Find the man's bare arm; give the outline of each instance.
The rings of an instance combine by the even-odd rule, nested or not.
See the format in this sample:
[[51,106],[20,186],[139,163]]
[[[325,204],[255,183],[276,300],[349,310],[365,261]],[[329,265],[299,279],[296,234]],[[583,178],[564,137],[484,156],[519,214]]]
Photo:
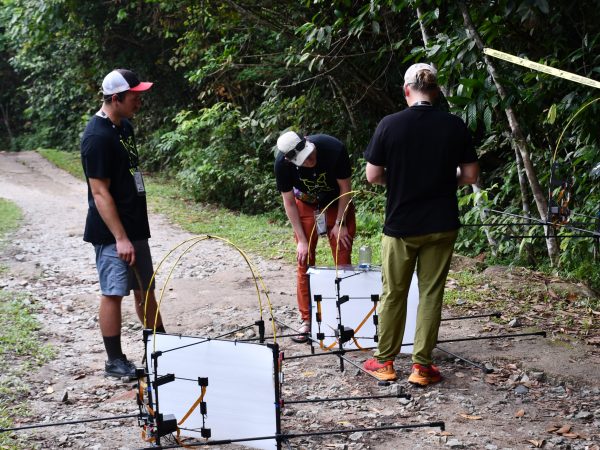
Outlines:
[[381,166],[377,166],[367,162],[366,169],[366,177],[368,182],[372,184],[376,184],[386,186],[386,176],[385,167]]
[[457,181],[458,185],[466,185],[475,184],[478,179],[480,170],[478,162],[473,163],[463,164],[459,165],[459,169],[457,172]]
[[120,219],[114,200],[109,190],[110,186],[110,179],[89,178],[90,187],[95,204],[102,219],[109,229],[115,238],[118,256],[130,265],[135,265],[135,250],[128,237]]

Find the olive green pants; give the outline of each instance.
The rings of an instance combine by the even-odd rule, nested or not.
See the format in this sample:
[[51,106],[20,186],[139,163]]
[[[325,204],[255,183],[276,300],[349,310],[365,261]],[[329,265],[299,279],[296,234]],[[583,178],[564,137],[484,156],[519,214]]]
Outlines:
[[379,316],[378,347],[374,355],[380,362],[394,360],[400,350],[404,333],[407,311],[407,298],[415,266],[418,280],[419,297],[412,359],[414,363],[428,365],[432,363],[432,352],[437,342],[439,329],[445,284],[458,231],[453,231],[401,238],[396,238],[384,235],[382,239],[382,271],[383,287],[382,294],[377,310]]

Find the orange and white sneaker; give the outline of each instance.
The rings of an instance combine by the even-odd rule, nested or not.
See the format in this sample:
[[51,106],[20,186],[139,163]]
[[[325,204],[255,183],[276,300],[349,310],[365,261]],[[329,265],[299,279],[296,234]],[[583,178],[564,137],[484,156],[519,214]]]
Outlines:
[[436,366],[432,365],[428,366],[417,364],[416,363],[412,365],[412,372],[407,381],[414,385],[423,386],[427,386],[427,385],[440,382],[443,378],[439,370]]
[[364,362],[363,367],[366,371],[370,373],[378,379],[382,381],[393,381],[397,379],[396,371],[394,369],[393,365],[393,361],[387,361],[380,363],[376,358],[371,358]]

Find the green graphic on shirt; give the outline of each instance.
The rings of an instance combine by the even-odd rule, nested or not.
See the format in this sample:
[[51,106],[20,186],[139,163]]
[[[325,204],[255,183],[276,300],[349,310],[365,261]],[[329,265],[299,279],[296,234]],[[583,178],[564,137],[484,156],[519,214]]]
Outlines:
[[307,194],[311,194],[315,195],[319,193],[324,192],[333,191],[334,189],[327,184],[326,173],[324,172],[319,175],[318,177],[313,180],[308,179],[300,178],[300,181],[306,186],[307,190]]
[[124,138],[121,136],[120,142],[123,147],[127,152],[130,164],[130,168],[129,169],[132,176],[137,169],[139,162],[139,158],[135,142],[133,135],[131,135]]

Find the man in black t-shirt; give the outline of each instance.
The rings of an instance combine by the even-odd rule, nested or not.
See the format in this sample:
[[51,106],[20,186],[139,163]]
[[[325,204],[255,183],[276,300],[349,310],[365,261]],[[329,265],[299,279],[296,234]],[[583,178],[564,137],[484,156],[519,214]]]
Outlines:
[[299,329],[300,335],[291,339],[297,342],[307,342],[310,329],[310,309],[309,284],[307,272],[308,266],[315,266],[315,250],[319,235],[328,235],[331,250],[336,265],[346,265],[351,263],[352,243],[356,229],[354,210],[349,193],[351,189],[351,168],[349,156],[344,145],[337,139],[329,135],[319,134],[304,137],[293,131],[288,131],[280,136],[277,142],[278,152],[275,164],[275,171],[277,188],[281,193],[286,214],[292,225],[297,245],[297,298],[302,323]]
[[[108,74],[102,82],[103,102],[101,109],[89,120],[81,140],[81,159],[88,187],[88,211],[83,240],[94,245],[101,290],[99,314],[99,324],[108,358],[104,368],[107,376],[135,378],[135,367],[124,355],[121,348],[121,299],[134,290],[136,310],[145,327],[153,328],[157,309],[153,286],[149,286],[153,270],[148,240],[150,236],[144,183],[139,166],[138,154],[132,126],[129,120],[141,107],[141,93],[151,87],[152,83],[139,81],[133,72],[123,69],[117,69]],[[159,314],[155,330],[165,332]]]
[[397,376],[392,363],[400,350],[404,333],[409,288],[416,265],[419,290],[419,302],[412,360],[413,364],[408,382],[422,386],[441,381],[442,377],[439,371],[432,363],[432,353],[437,341],[445,283],[459,226],[456,192],[459,185],[476,183],[478,176],[479,168],[468,130],[461,119],[431,106],[439,94],[435,68],[426,64],[414,64],[406,71],[404,83],[404,92],[409,108],[385,117],[379,124],[365,152],[367,162],[366,173],[368,182],[386,186],[387,203],[382,242],[382,266],[383,290],[379,306],[378,348],[373,358],[365,361],[364,368],[381,380],[394,380]]

